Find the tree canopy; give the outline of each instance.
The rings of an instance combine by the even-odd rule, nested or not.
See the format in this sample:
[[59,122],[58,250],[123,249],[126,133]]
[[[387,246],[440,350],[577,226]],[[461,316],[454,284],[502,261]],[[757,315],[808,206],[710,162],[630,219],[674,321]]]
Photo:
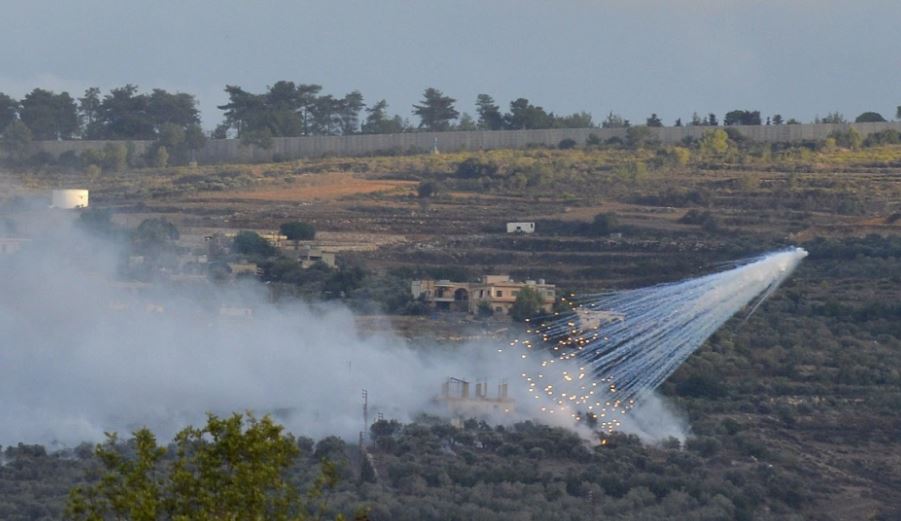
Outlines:
[[[127,519],[136,521],[179,520],[263,520],[286,521],[307,519],[308,510],[301,498],[301,493],[287,477],[287,472],[300,453],[295,439],[268,417],[257,419],[251,415],[235,414],[226,418],[209,415],[206,425],[200,428],[188,427],[177,434],[170,448],[159,446],[154,435],[147,428],[136,431],[129,444],[133,449],[130,454],[123,451],[115,435],[109,433],[107,442],[96,447],[96,454],[103,466],[103,473],[97,484],[75,487],[71,492],[65,514],[74,521],[101,521],[107,519]],[[334,465],[324,464],[321,478],[309,496],[315,498],[326,488],[333,488],[339,480]]]
[[457,119],[459,113],[454,107],[455,99],[445,95],[439,90],[431,87],[424,90],[423,99],[419,105],[414,105],[413,113],[420,118],[420,123],[419,127],[434,131],[448,130],[453,120]]

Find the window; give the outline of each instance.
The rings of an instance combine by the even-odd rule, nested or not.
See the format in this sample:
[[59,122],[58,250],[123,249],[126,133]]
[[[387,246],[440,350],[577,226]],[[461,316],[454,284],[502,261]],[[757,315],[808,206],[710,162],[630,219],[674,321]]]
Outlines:
[[497,289],[495,297],[503,297],[503,291]]
[[515,290],[513,291],[512,292],[512,296],[514,296],[514,297],[518,295],[519,291]]

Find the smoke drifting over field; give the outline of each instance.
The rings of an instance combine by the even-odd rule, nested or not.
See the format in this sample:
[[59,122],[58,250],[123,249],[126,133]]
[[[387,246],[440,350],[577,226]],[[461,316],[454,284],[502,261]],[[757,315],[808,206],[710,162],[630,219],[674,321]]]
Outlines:
[[[774,290],[803,256],[800,252],[776,254],[742,268],[679,283],[615,294],[588,306],[581,326],[595,314],[620,309],[624,318],[600,329],[572,331],[572,319],[553,322],[546,331],[573,333],[580,350],[559,356],[521,344],[415,348],[393,334],[360,331],[350,311],[339,305],[274,304],[268,300],[264,285],[252,284],[191,290],[163,284],[141,289],[114,281],[121,253],[112,242],[92,237],[73,224],[74,214],[60,212],[31,213],[29,220],[33,241],[17,255],[0,260],[0,444],[27,442],[72,444],[101,439],[104,431],[126,433],[146,424],[165,440],[184,425],[201,423],[206,412],[221,414],[244,410],[273,414],[294,433],[318,437],[335,434],[352,440],[363,428],[361,390],[368,389],[370,413],[406,422],[421,412],[442,413],[433,400],[448,376],[508,381],[516,412],[492,419],[507,422],[529,419],[575,428],[575,418],[609,409],[616,420],[596,414],[601,429],[631,432],[648,441],[685,437],[687,429],[651,391],[741,307]],[[615,396],[604,396],[613,381],[642,398],[622,407]],[[222,309],[253,309],[252,316],[220,313]],[[609,363],[591,353],[604,353],[620,361]],[[614,344],[596,333],[610,329]],[[640,314],[634,304],[647,302]]]
[[[494,346],[469,345],[458,349],[440,348],[415,350],[391,333],[369,334],[356,328],[351,312],[340,306],[279,305],[268,302],[263,285],[251,284],[236,288],[193,291],[156,287],[136,293],[126,285],[112,283],[120,253],[107,242],[87,236],[71,223],[71,214],[51,213],[52,219],[31,233],[36,239],[18,255],[0,261],[0,397],[0,444],[31,442],[70,444],[102,438],[104,431],[128,432],[145,424],[165,438],[182,426],[203,421],[203,414],[250,410],[260,414],[272,411],[294,433],[316,436],[335,434],[353,439],[362,428],[361,389],[369,390],[371,418],[381,411],[387,419],[410,420],[416,413],[433,409],[431,402],[447,376],[514,380],[529,362],[512,353],[499,354]],[[253,317],[220,316],[221,307],[252,308]],[[519,389],[510,386],[514,400]]]

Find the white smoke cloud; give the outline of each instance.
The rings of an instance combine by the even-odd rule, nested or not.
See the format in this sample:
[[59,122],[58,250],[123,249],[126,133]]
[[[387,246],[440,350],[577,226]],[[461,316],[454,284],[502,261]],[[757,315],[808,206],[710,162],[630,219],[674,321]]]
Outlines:
[[[318,437],[335,434],[353,440],[363,428],[361,390],[368,389],[371,419],[380,411],[386,418],[408,421],[421,412],[442,413],[433,400],[447,376],[509,381],[516,414],[494,418],[504,422],[532,419],[565,427],[574,427],[568,414],[547,415],[539,410],[545,403],[528,394],[521,374],[534,372],[536,362],[511,349],[498,350],[498,344],[471,344],[458,347],[414,346],[392,333],[359,330],[351,312],[343,306],[271,303],[261,284],[198,291],[160,285],[137,293],[126,285],[112,283],[121,253],[116,246],[88,235],[72,224],[73,213],[46,210],[17,217],[17,225],[34,239],[17,257],[0,258],[0,429],[0,445],[21,442],[68,445],[102,439],[104,431],[124,434],[146,425],[166,440],[184,425],[201,423],[207,411],[219,414],[249,410],[259,414],[272,413],[294,433]],[[678,423],[657,408],[663,427],[642,423],[631,430],[651,441],[679,434]],[[222,305],[252,308],[253,317],[224,317],[217,312]],[[589,440],[592,434],[584,429],[579,431]]]

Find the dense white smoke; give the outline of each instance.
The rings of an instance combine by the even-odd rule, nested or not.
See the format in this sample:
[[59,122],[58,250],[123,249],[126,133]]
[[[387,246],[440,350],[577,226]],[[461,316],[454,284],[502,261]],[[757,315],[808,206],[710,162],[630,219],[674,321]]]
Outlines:
[[[531,362],[512,352],[498,352],[497,345],[470,345],[454,348],[428,346],[415,349],[394,334],[359,331],[351,311],[338,305],[272,304],[260,283],[195,291],[160,285],[136,291],[130,285],[114,283],[120,252],[107,241],[91,237],[72,224],[73,214],[64,212],[30,213],[25,231],[33,240],[16,256],[0,258],[0,430],[0,444],[30,442],[70,444],[101,439],[105,431],[126,433],[146,424],[165,439],[182,426],[202,422],[206,411],[220,414],[248,410],[258,414],[273,413],[293,432],[317,437],[334,434],[353,440],[363,428],[361,390],[368,389],[371,419],[380,411],[386,418],[407,421],[420,412],[442,413],[433,402],[447,377],[507,379],[513,384]],[[531,417],[531,403],[511,384],[511,398],[523,398],[509,421]],[[221,316],[222,307],[253,309],[253,317]]]
[[[109,430],[124,434],[147,425],[165,440],[184,425],[202,423],[206,412],[225,414],[236,411],[272,413],[294,433],[318,437],[335,434],[353,440],[363,428],[361,390],[368,390],[370,420],[377,415],[406,422],[421,412],[448,413],[434,401],[448,376],[508,382],[515,413],[491,418],[507,422],[528,419],[574,428],[575,421],[599,397],[588,392],[620,381],[653,379],[641,389],[652,390],[736,311],[774,290],[803,256],[800,249],[772,255],[730,271],[668,285],[614,294],[587,307],[589,314],[557,321],[565,331],[581,323],[576,339],[592,334],[583,348],[611,338],[622,339],[604,353],[627,353],[609,367],[616,378],[591,373],[596,359],[570,355],[557,357],[551,372],[546,353],[488,342],[457,347],[413,346],[390,332],[369,332],[359,329],[351,312],[338,304],[271,303],[263,285],[254,283],[194,290],[159,284],[139,290],[115,281],[121,252],[110,241],[97,239],[73,226],[74,213],[31,210],[25,219],[17,219],[17,229],[33,239],[19,254],[0,258],[0,444],[26,442],[70,444],[98,440]],[[601,429],[635,433],[646,441],[686,437],[686,423],[674,416],[660,399],[648,393],[629,410],[598,418]],[[583,328],[592,317],[620,317],[596,330]],[[559,394],[575,376],[580,399]],[[252,316],[220,313],[223,308],[252,310]],[[557,385],[555,392],[542,388],[551,381]]]

